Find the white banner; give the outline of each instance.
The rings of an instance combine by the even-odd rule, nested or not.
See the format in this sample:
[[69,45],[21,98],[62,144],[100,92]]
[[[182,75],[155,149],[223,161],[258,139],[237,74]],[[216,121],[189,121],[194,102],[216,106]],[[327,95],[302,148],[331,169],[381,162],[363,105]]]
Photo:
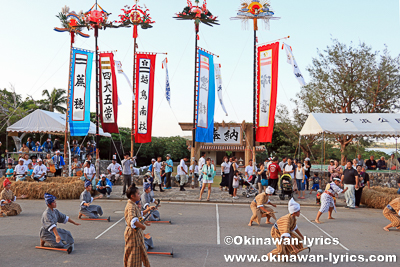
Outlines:
[[[129,79],[125,73],[122,68],[122,63],[119,61],[115,61],[115,63],[118,73],[123,75],[127,81],[128,84],[131,90],[130,91],[132,94],[132,101],[136,100],[135,99],[134,93],[133,92],[133,88],[131,83]],[[121,103],[120,99],[118,95],[118,105],[122,105],[122,101]]]
[[203,128],[208,128],[208,106],[209,84],[209,58],[205,56],[201,55],[200,56],[200,69],[199,73],[200,77],[199,90],[199,103],[198,118],[198,122],[197,126]]
[[228,114],[225,107],[223,102],[222,85],[221,69],[221,65],[219,64],[214,64],[215,70],[215,82],[218,94],[219,101],[221,105],[222,108],[226,114],[227,117],[228,115]]
[[259,54],[260,64],[260,81],[261,85],[260,96],[259,102],[260,101],[258,113],[259,115],[259,127],[269,127],[269,117],[271,97],[271,91],[272,69],[272,49],[269,50],[263,51]]
[[231,128],[225,127],[219,127],[218,130],[214,127],[214,144],[238,145],[241,145],[242,135],[241,127],[229,127]]
[[101,101],[103,105],[103,115],[102,113],[103,119],[103,123],[115,123],[114,117],[113,96],[113,92],[114,88],[112,80],[111,63],[110,64],[111,60],[110,57],[104,56],[105,57],[100,57],[101,63],[101,82],[102,88]]
[[291,64],[293,68],[293,71],[297,79],[301,86],[305,86],[306,84],[303,75],[302,75],[300,70],[294,57],[290,46],[284,43],[285,50],[287,55],[287,63]]
[[165,95],[166,99],[170,106],[171,106],[170,100],[171,98],[171,92],[169,80],[168,65],[168,61],[166,57],[162,63],[162,67],[165,68],[166,72],[166,84]]
[[139,79],[137,82],[139,83],[138,110],[138,134],[147,134],[148,111],[149,98],[150,78],[150,73],[151,59],[139,59]]
[[88,55],[84,54],[79,54],[77,51],[75,59],[74,76],[73,84],[74,83],[73,97],[72,116],[72,121],[84,121],[85,110],[86,78],[86,72]]

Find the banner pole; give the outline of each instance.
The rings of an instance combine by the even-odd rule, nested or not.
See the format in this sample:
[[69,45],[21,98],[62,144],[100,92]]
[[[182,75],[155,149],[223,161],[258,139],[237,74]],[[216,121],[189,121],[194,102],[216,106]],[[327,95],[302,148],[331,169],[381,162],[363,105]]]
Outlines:
[[199,25],[195,24],[195,59],[194,78],[194,98],[193,117],[193,121],[192,140],[192,149],[195,149],[196,145],[195,136],[196,138],[196,102],[197,98],[196,93],[196,86],[197,78],[196,80],[197,70],[197,63],[198,65],[197,58],[197,50],[198,38],[197,40],[199,29]]
[[131,140],[131,157],[135,156],[134,155],[134,151],[135,135],[135,102],[136,98],[135,89],[136,69],[136,53],[137,39],[138,38],[134,37],[134,48],[133,67],[133,81],[132,79],[133,85],[133,95],[134,97],[132,101],[132,121]]
[[255,153],[256,137],[256,88],[256,72],[257,52],[257,18],[253,18],[254,24],[254,53],[253,72],[253,145],[253,165],[254,167],[256,163],[255,159],[256,157]]
[[71,76],[72,58],[72,54],[74,39],[74,33],[72,30],[70,33],[71,36],[70,51],[69,72],[68,75],[68,89],[67,94],[66,113],[66,125],[64,139],[64,158],[66,158],[67,157],[68,147],[67,143],[68,135],[69,122],[68,118],[69,110],[70,97],[71,83],[71,79],[70,74]]
[[[99,153],[97,153],[97,151],[99,148],[99,89],[100,91],[99,84],[99,76],[98,47],[98,27],[96,24],[95,29],[95,55],[96,59],[95,61],[96,65],[96,163],[98,159],[99,161]],[[99,179],[99,170],[96,170],[96,178]]]

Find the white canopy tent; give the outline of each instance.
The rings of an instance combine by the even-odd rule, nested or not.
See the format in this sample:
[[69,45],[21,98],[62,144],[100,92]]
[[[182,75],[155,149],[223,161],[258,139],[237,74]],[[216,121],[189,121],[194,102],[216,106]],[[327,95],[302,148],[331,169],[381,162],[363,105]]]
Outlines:
[[[385,138],[391,137],[400,137],[400,114],[394,113],[360,113],[356,114],[348,113],[310,113],[300,133],[299,140],[299,146],[300,148],[301,136],[313,136],[322,134],[323,144],[325,135],[332,136],[344,136],[361,137],[365,136]],[[325,162],[325,146],[323,145],[321,161]],[[396,154],[397,152],[397,138],[396,139]],[[322,169],[322,163],[321,164],[321,171]]]
[[400,137],[400,114],[394,113],[367,113],[359,114],[337,113],[310,113],[300,133],[300,136],[304,136],[324,134],[333,135],[361,136],[382,137]]
[[[58,135],[64,134],[65,130],[65,125],[66,121],[65,114],[56,113],[48,111],[38,109],[17,122],[7,128],[7,132],[14,132],[37,133],[46,133]],[[88,135],[96,135],[96,125],[90,121],[90,127]],[[111,134],[103,132],[103,129],[99,128],[99,132],[100,136],[111,137]]]

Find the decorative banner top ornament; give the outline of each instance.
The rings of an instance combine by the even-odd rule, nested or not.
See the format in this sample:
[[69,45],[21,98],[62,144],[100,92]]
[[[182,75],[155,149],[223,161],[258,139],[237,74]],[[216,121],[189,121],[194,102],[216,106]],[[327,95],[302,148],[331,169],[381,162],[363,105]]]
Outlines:
[[247,28],[247,24],[248,20],[254,20],[254,30],[258,30],[257,23],[257,19],[263,19],[265,23],[265,27],[269,30],[269,20],[276,20],[281,19],[278,17],[274,17],[274,12],[270,9],[270,5],[269,0],[242,0],[241,8],[239,10],[236,17],[230,19],[238,19],[242,20],[244,28]]
[[137,30],[138,25],[140,25],[142,29],[146,29],[154,27],[151,24],[155,23],[155,21],[152,21],[149,13],[149,9],[147,9],[146,5],[144,8],[138,5],[136,0],[136,4],[131,7],[131,8],[127,5],[126,4],[125,8],[121,9],[124,13],[125,14],[119,15],[120,19],[120,21],[115,21],[116,23],[120,23],[119,27],[130,27],[130,25],[134,25],[134,29],[133,38],[137,38],[138,37]]
[[69,32],[71,35],[71,43],[74,43],[74,35],[75,33],[85,38],[87,38],[90,36],[87,34],[83,34],[82,29],[87,26],[86,25],[84,18],[83,12],[81,11],[77,13],[74,11],[69,12],[71,11],[70,10],[68,6],[64,6],[61,11],[56,17],[60,19],[62,26],[62,28],[55,27],[54,30],[58,32]]
[[196,32],[198,32],[199,24],[203,23],[209,26],[213,26],[212,24],[216,25],[220,25],[217,22],[217,16],[213,16],[211,12],[207,9],[207,5],[206,0],[204,0],[203,5],[199,7],[199,0],[195,0],[196,5],[193,5],[191,0],[187,0],[187,4],[189,5],[185,7],[182,12],[178,13],[177,13],[175,18],[179,20],[194,20],[196,27]]
[[[96,26],[100,29],[113,28],[117,28],[119,27],[112,24],[114,22],[108,22],[108,16],[112,14],[107,12],[96,3],[89,10],[83,14],[84,16],[84,20],[86,24],[85,26],[89,29],[92,28],[92,29],[96,27]],[[96,5],[101,10],[93,9]]]

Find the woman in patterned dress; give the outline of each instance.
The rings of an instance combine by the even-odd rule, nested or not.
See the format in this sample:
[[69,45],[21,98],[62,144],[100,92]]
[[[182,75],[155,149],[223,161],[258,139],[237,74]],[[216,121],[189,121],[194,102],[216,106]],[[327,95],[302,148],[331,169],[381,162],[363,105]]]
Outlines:
[[393,200],[385,207],[383,211],[383,215],[389,220],[391,221],[391,223],[382,229],[386,230],[384,231],[389,231],[389,228],[394,227],[396,227],[399,231],[400,229],[400,197]]
[[126,227],[124,235],[125,240],[124,263],[124,267],[142,267],[142,262],[145,267],[150,266],[145,245],[144,237],[143,232],[150,224],[145,221],[143,225],[140,221],[141,217],[141,212],[135,202],[140,201],[140,193],[138,188],[133,183],[127,190],[126,195],[128,199],[124,214],[125,215]]
[[16,197],[10,188],[11,186],[11,182],[6,178],[3,183],[3,185],[4,189],[2,191],[0,195],[0,201],[1,205],[0,212],[3,216],[15,216],[21,213],[22,210],[19,204],[15,203],[16,198],[17,199],[22,199],[27,197],[24,195],[19,196],[21,197]]

